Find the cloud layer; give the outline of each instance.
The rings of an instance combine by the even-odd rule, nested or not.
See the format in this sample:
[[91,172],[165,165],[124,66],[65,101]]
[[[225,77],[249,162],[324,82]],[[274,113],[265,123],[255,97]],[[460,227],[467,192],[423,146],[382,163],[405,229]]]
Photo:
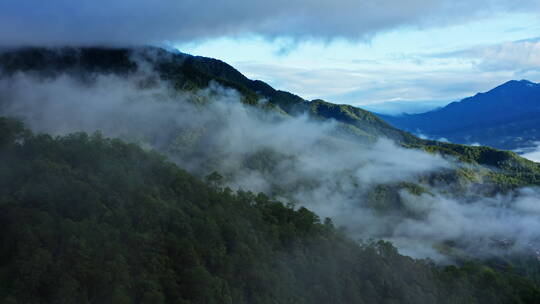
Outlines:
[[332,1],[320,0],[286,0],[264,1],[240,0],[169,0],[147,1],[143,0],[83,1],[55,0],[46,1],[34,0],[0,1],[0,44],[5,46],[22,45],[140,44],[193,41],[224,36],[255,34],[271,38],[285,36],[295,39],[319,39],[328,41],[337,37],[356,40],[368,38],[380,32],[401,27],[425,27],[451,24],[492,15],[502,11],[529,11],[538,9],[539,0],[504,1],[500,0],[478,0],[473,2],[465,0],[446,1],[442,0],[415,0],[403,1],[389,0],[369,1],[347,0]]
[[448,257],[438,247],[452,241],[456,248],[468,254],[479,255],[499,254],[499,243],[517,249],[536,249],[540,238],[540,210],[537,203],[540,194],[534,189],[526,189],[512,195],[489,198],[478,198],[479,192],[462,193],[464,197],[459,199],[448,194],[451,185],[424,185],[430,192],[417,197],[404,190],[396,192],[379,189],[380,184],[391,186],[403,182],[418,183],[422,176],[452,167],[451,163],[438,156],[415,150],[401,148],[384,138],[373,145],[362,144],[343,136],[337,123],[313,122],[306,117],[286,118],[278,114],[243,105],[237,92],[214,85],[197,93],[175,92],[166,83],[156,82],[153,87],[143,86],[154,75],[141,73],[123,78],[112,75],[96,76],[92,82],[81,81],[65,75],[54,78],[42,79],[23,74],[0,79],[0,114],[23,118],[33,130],[55,134],[64,134],[76,131],[100,131],[107,136],[122,138],[162,152],[192,173],[202,176],[214,170],[223,174],[230,186],[277,195],[279,199],[307,206],[322,217],[330,217],[354,238],[383,238],[393,241],[403,253],[417,257],[430,257],[444,262]]

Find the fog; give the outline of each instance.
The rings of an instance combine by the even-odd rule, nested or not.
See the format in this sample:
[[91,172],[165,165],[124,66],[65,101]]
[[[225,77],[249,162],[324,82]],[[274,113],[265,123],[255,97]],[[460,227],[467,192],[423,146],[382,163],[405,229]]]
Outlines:
[[[191,92],[177,92],[146,68],[128,76],[97,75],[83,81],[64,74],[53,78],[43,78],[21,73],[0,78],[0,115],[21,118],[32,131],[60,135],[77,131],[100,132],[109,137],[117,137],[163,153],[180,166],[200,177],[217,170],[224,178],[225,186],[265,193],[284,202],[308,207],[322,218],[329,217],[355,239],[383,238],[394,242],[402,253],[416,257],[427,257],[443,262],[451,262],[455,254],[482,256],[534,249],[540,236],[540,193],[535,189],[523,189],[515,193],[488,198],[476,198],[475,189],[465,189],[458,199],[448,191],[453,185],[421,183],[422,178],[436,172],[447,172],[461,166],[452,160],[421,151],[403,148],[387,139],[381,139],[373,144],[360,143],[346,134],[339,123],[315,121],[306,116],[292,117],[264,108],[262,99],[260,108],[242,104],[241,97],[236,91],[211,84],[207,89]],[[422,184],[426,191],[418,197],[400,185],[404,182]],[[453,243],[451,251],[444,246]]]

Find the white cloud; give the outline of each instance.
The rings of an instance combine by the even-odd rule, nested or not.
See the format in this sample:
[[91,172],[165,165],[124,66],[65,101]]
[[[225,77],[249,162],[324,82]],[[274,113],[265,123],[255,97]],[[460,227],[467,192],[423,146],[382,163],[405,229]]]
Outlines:
[[[215,85],[198,92],[178,92],[171,90],[166,83],[158,82],[154,87],[141,89],[139,83],[148,83],[145,73],[121,77],[113,75],[96,76],[93,81],[83,83],[65,75],[45,80],[22,74],[0,80],[0,95],[5,96],[0,105],[0,113],[23,118],[33,130],[57,134],[64,134],[75,131],[93,132],[99,130],[107,136],[120,137],[161,151],[183,167],[201,176],[216,169],[223,174],[231,186],[257,191],[279,194],[287,200],[294,201],[315,211],[322,217],[331,216],[338,225],[344,225],[353,238],[384,238],[395,242],[402,252],[418,257],[447,258],[435,249],[444,241],[454,241],[470,254],[496,253],[492,239],[511,239],[518,249],[540,238],[539,210],[537,206],[539,192],[529,188],[513,195],[477,199],[482,193],[480,186],[458,193],[466,199],[456,199],[445,190],[454,185],[424,185],[431,194],[415,196],[405,191],[398,193],[377,190],[374,186],[388,183],[392,185],[404,181],[418,183],[422,176],[448,169],[456,165],[438,156],[417,150],[405,149],[383,139],[374,144],[362,144],[343,135],[335,122],[323,123],[303,117],[292,118],[240,104],[238,93]],[[377,212],[371,204],[381,205],[385,212]]]
[[[494,87],[511,79],[515,76],[513,72],[478,72],[469,65],[457,66],[452,62],[435,64],[419,64],[406,60],[400,61],[382,60],[376,63],[367,63],[350,61],[348,68],[315,68],[288,66],[284,64],[273,64],[239,63],[235,66],[252,78],[260,79],[279,89],[289,91],[308,99],[320,98],[337,103],[344,103],[362,107],[368,105],[373,109],[384,109],[386,113],[397,114],[410,110],[423,109],[428,110],[473,95],[478,92],[490,90]],[[419,101],[425,101],[426,107],[412,105]]]
[[489,70],[517,70],[540,69],[540,41],[519,41],[517,42],[508,42],[493,47],[481,49],[479,54],[480,60],[479,68]]
[[540,38],[532,38],[528,39],[515,41],[508,41],[500,43],[487,45],[483,45],[461,50],[440,54],[434,54],[433,57],[444,58],[448,59],[453,58],[457,60],[461,59],[469,61],[478,71],[484,72],[511,71],[517,74],[523,74],[540,71]]
[[520,149],[515,152],[517,152],[523,157],[536,162],[540,163],[540,142],[538,142],[534,143],[538,146]]

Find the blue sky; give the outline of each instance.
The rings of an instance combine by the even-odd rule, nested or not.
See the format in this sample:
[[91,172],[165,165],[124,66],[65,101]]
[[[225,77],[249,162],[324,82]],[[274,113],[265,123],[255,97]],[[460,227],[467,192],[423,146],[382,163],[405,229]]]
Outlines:
[[528,79],[535,82],[540,81],[540,21],[535,13],[504,13],[490,18],[453,25],[431,28],[402,28],[386,31],[368,39],[353,42],[343,39],[328,42],[311,40],[298,42],[285,38],[269,39],[255,35],[212,39],[200,42],[177,44],[177,48],[184,52],[221,59],[232,65],[250,78],[260,79],[279,89],[290,91],[309,99],[322,98],[333,102],[352,104],[383,112],[419,112],[487,90],[511,79]]
[[412,112],[423,110],[468,96],[479,91],[484,91],[510,79],[527,79],[540,82],[540,0],[272,0],[79,0],[7,0],[0,3],[0,47],[35,46],[77,46],[94,45],[117,46],[161,45],[176,47],[184,52],[222,59],[250,77],[263,80],[277,88],[290,91],[308,99],[321,98],[334,102],[352,104],[379,111],[387,110]]

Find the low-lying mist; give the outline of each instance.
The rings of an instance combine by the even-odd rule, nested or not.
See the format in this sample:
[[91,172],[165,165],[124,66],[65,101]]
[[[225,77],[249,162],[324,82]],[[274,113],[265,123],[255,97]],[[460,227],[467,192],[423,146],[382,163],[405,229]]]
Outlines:
[[[60,135],[78,131],[99,132],[109,137],[117,137],[163,153],[180,166],[201,177],[216,170],[224,177],[225,186],[266,193],[282,201],[308,207],[322,217],[329,217],[356,239],[383,238],[393,241],[402,253],[416,257],[429,257],[442,262],[451,261],[451,255],[460,254],[481,256],[534,248],[540,236],[540,193],[535,189],[523,189],[515,193],[487,198],[473,199],[461,194],[459,199],[448,191],[449,185],[429,185],[420,181],[431,173],[451,170],[458,166],[455,162],[426,152],[403,148],[387,139],[380,139],[374,144],[360,143],[347,136],[339,123],[315,121],[306,116],[291,117],[264,107],[249,106],[242,104],[241,97],[236,91],[211,84],[209,88],[194,92],[176,92],[158,77],[147,72],[140,72],[128,76],[96,75],[79,79],[65,74],[48,79],[21,73],[0,78],[0,115],[21,118],[32,131]],[[422,194],[414,195],[403,184],[422,184]]]

